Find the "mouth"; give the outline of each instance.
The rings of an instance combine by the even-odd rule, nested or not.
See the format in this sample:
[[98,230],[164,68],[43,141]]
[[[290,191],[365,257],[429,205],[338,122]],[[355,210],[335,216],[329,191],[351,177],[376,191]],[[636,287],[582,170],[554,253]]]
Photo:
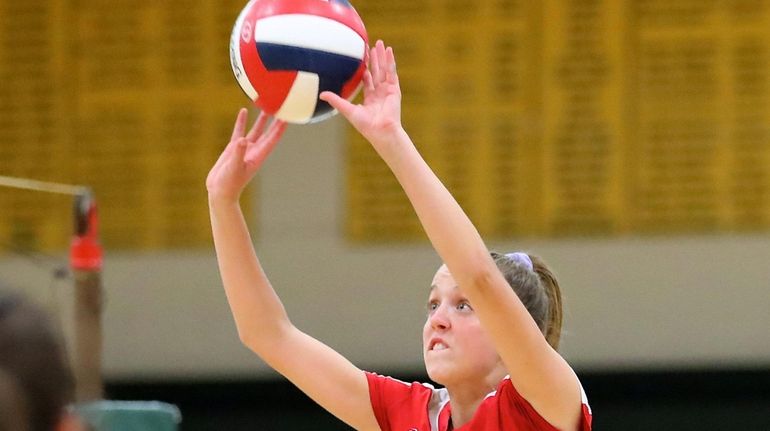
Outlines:
[[445,350],[449,348],[448,346],[443,340],[436,338],[437,339],[432,339],[429,344],[428,351],[441,351]]

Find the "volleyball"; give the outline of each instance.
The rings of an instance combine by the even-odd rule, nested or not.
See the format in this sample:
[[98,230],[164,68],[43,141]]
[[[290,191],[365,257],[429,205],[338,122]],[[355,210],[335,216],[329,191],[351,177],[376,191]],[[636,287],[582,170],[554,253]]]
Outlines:
[[251,0],[240,13],[233,27],[230,43],[230,56],[232,69],[238,83],[247,96],[263,111],[287,122],[301,124],[318,122],[333,116],[337,111],[318,97],[322,91],[331,91],[350,101],[361,87],[368,41],[364,24],[355,9],[347,0]]

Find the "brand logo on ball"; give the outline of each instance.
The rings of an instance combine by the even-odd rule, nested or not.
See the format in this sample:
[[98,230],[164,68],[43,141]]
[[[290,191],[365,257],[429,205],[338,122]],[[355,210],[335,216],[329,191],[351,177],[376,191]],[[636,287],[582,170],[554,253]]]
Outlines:
[[251,41],[252,31],[252,24],[248,21],[244,21],[241,33],[241,38],[245,43],[249,43]]

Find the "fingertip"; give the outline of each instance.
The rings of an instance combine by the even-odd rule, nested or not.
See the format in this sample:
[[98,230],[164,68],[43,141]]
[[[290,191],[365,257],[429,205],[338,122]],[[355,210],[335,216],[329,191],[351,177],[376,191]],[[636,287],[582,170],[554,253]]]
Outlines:
[[319,97],[320,99],[330,105],[335,106],[340,98],[338,95],[332,92],[328,91],[323,91]]
[[233,127],[233,131],[230,140],[231,142],[237,139],[243,135],[248,114],[246,108],[241,108],[238,113]]
[[386,50],[385,55],[386,53],[386,60],[394,65],[395,65],[395,58],[394,51],[392,47],[388,47]]

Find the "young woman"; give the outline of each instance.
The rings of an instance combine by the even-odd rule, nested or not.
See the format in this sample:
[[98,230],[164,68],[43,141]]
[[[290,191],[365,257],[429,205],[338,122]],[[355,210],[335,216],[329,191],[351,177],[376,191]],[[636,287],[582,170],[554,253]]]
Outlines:
[[393,51],[379,40],[370,52],[369,67],[364,76],[364,102],[357,106],[329,92],[320,97],[332,105],[368,140],[399,181],[414,208],[430,240],[444,263],[434,276],[428,300],[428,316],[423,329],[424,359],[429,377],[445,387],[438,390],[429,385],[402,382],[360,370],[341,355],[294,327],[258,261],[237,199],[279,139],[286,125],[275,120],[263,134],[268,119],[263,113],[246,134],[247,111],[243,108],[237,116],[232,138],[207,178],[210,212],[215,246],[224,287],[242,342],[324,408],[355,429],[392,431],[591,430],[591,413],[576,375],[556,350],[561,324],[561,307],[557,281],[541,260],[523,253],[500,255],[489,252],[472,223],[416,150],[400,121],[401,96]]

